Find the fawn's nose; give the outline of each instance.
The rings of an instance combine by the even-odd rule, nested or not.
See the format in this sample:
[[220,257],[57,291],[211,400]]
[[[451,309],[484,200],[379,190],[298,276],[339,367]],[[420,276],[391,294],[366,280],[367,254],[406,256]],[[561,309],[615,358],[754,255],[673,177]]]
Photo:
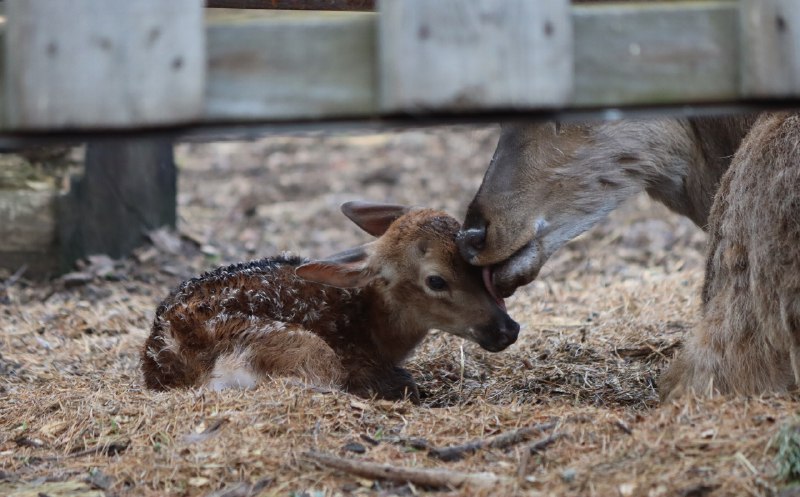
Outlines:
[[504,348],[512,344],[517,340],[519,333],[520,329],[520,325],[509,316],[506,315],[503,323],[499,331]]
[[504,350],[512,344],[516,342],[520,329],[520,325],[504,312],[502,316],[496,315],[493,323],[484,328],[482,337],[478,342],[481,347],[491,352],[498,352]]

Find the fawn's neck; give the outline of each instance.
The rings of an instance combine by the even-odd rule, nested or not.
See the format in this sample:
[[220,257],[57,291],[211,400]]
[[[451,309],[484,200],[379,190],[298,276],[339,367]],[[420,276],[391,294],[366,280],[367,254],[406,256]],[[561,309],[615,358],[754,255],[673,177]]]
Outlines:
[[374,356],[376,360],[382,361],[393,366],[401,364],[413,351],[430,330],[416,321],[414,312],[402,306],[393,305],[385,296],[385,291],[374,284],[361,290],[358,296],[361,301],[362,314],[359,319],[353,319],[354,326],[359,328],[354,334],[361,338],[361,344],[363,351]]

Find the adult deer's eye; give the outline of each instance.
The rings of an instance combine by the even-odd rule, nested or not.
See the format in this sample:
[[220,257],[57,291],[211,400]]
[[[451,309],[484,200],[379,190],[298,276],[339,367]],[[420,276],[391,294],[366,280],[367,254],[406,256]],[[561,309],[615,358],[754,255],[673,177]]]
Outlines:
[[436,291],[446,291],[448,286],[446,281],[442,277],[433,275],[435,276],[428,276],[426,279],[426,284],[431,290]]

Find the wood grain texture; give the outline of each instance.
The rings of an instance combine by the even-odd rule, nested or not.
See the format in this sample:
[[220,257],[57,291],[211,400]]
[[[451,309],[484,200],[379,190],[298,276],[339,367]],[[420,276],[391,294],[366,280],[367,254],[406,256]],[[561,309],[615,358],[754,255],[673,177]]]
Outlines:
[[682,103],[713,101],[734,101],[738,98],[739,86],[738,14],[735,2],[679,2],[674,4],[577,6],[572,9],[575,34],[575,97],[572,102],[576,106]]
[[379,30],[381,107],[385,111],[406,112],[427,109],[454,111],[499,108],[557,107],[566,102],[572,91],[572,30],[568,0],[475,0],[468,2],[457,0],[405,0],[380,2]]
[[202,0],[74,0],[67,2],[47,0],[8,0],[6,10],[8,19],[6,41],[7,82],[6,95],[9,126],[18,129],[46,129],[120,127],[134,127],[174,123],[201,116],[203,107],[205,60]]
[[21,189],[7,190],[0,189],[0,266],[13,272],[27,265],[26,276],[43,276],[56,273],[60,262],[57,249],[57,215],[56,208],[57,192],[49,189],[38,191]]
[[242,9],[265,9],[298,10],[320,10],[343,11],[371,11],[375,9],[375,0],[205,0],[206,7],[211,8]]
[[753,97],[776,97],[800,95],[800,3],[795,0],[741,0],[742,52],[742,95]]
[[174,227],[176,220],[176,172],[171,141],[166,140],[116,138],[87,144],[84,175],[73,180],[70,192],[60,198],[58,207],[59,217],[59,236],[64,267],[70,267],[75,260],[93,254],[106,254],[112,257],[122,257],[146,241],[148,232],[164,226]]
[[273,120],[328,117],[349,117],[370,115],[376,111],[375,92],[375,53],[374,14],[331,15],[317,14],[308,16],[282,16],[243,22],[214,23],[208,27],[209,55],[206,118],[212,120]]
[[[472,2],[405,0],[384,2],[382,18],[370,13],[309,13],[250,20],[235,18],[211,22],[208,27],[208,83],[200,117],[173,111],[185,93],[176,86],[170,93],[169,103],[152,112],[163,112],[161,125],[212,125],[296,122],[346,118],[375,119],[431,113],[444,114],[496,112],[558,108],[589,110],[630,106],[659,108],[693,103],[752,104],[753,99],[796,96],[800,73],[795,60],[800,29],[793,29],[800,4],[788,0],[744,1],[740,15],[739,3],[733,0],[580,5],[520,0]],[[31,63],[28,76],[13,68],[49,46],[14,23],[19,33],[7,38],[33,43],[16,50],[8,43],[7,106],[12,119],[5,131],[48,130],[78,131],[107,125],[134,129],[154,124],[153,114],[139,110],[138,92],[145,92],[136,77],[91,69],[92,78],[78,70],[74,81],[61,76],[67,69],[64,61],[51,65]],[[30,11],[27,0],[9,0],[9,7]],[[148,62],[147,74],[162,74],[157,58]],[[61,3],[32,0],[30,5],[46,2],[50,10],[66,9]],[[88,29],[95,24],[76,21],[73,28]],[[549,30],[543,15],[554,11]],[[109,100],[105,87],[118,96]],[[0,135],[0,143],[16,138]],[[93,0],[76,0],[78,7]],[[64,98],[71,91],[79,98]]]

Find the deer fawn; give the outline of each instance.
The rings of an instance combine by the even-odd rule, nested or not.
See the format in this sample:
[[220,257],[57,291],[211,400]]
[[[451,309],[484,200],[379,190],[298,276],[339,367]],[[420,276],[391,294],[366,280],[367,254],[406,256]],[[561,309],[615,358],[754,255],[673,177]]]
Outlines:
[[[642,191],[706,229],[710,219],[710,241],[701,323],[662,381],[662,396],[677,395],[686,389],[752,393],[769,390],[783,390],[799,380],[795,334],[800,334],[800,241],[800,194],[794,148],[800,140],[794,115],[768,115],[721,118],[672,119],[563,125],[545,124],[520,124],[503,127],[498,146],[480,189],[470,205],[458,243],[463,256],[472,263],[489,269],[497,293],[505,297],[535,278],[548,258],[568,241],[591,227],[624,201]],[[715,199],[720,180],[728,169],[719,194]]]
[[418,390],[409,372],[400,366],[433,327],[475,341],[488,351],[501,351],[516,341],[520,326],[507,315],[502,300],[488,293],[481,270],[466,263],[459,255],[455,242],[460,223],[443,212],[390,205],[353,202],[342,205],[342,212],[377,240],[316,262],[287,256],[220,268],[184,283],[158,306],[152,330],[141,355],[146,386],[155,389],[202,386],[218,389],[229,387],[253,388],[260,379],[270,376],[296,376],[315,384],[336,386],[360,396],[400,399],[407,396],[418,403]]

